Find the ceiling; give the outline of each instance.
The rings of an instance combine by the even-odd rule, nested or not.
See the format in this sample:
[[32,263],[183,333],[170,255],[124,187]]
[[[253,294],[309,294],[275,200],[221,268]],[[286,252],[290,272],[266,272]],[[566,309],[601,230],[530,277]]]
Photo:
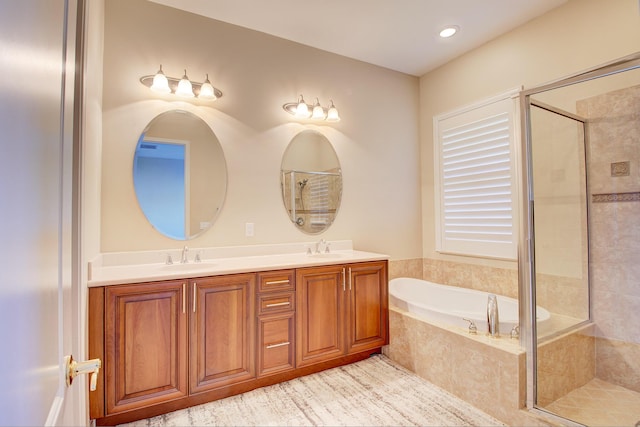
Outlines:
[[[568,0],[319,0],[151,0],[158,3],[272,35],[341,55],[412,75],[419,76],[562,4]],[[461,29],[456,35],[448,39],[441,39],[437,33],[447,25],[456,25]]]

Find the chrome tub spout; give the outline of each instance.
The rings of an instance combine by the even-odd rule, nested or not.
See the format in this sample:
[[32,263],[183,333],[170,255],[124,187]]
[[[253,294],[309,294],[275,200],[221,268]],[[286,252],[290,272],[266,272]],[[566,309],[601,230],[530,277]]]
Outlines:
[[498,305],[497,298],[495,294],[489,294],[487,304],[487,314],[488,330],[488,334],[492,337],[499,337],[499,320]]

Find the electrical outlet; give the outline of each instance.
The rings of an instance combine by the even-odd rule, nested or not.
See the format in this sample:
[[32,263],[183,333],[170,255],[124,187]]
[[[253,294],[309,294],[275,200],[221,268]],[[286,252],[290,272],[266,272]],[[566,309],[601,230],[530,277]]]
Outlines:
[[245,236],[248,237],[253,237],[254,235],[254,223],[245,223]]

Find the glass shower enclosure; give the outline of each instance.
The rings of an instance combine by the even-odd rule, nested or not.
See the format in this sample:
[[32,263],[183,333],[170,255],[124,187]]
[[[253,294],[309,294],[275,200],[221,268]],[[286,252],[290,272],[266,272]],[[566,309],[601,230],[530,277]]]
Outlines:
[[[520,253],[521,312],[523,339],[527,352],[527,406],[532,410],[570,425],[637,425],[640,420],[640,52],[578,75],[523,92],[521,99],[523,126],[523,232]],[[551,319],[538,326],[535,309],[538,304],[552,313]]]

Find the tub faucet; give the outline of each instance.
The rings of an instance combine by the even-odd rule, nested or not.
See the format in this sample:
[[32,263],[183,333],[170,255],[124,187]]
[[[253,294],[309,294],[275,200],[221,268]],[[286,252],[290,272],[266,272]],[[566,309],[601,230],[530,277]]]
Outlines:
[[499,316],[497,298],[495,294],[489,294],[487,304],[487,314],[488,330],[488,334],[492,337],[499,337]]
[[477,334],[477,326],[476,326],[474,321],[470,319],[464,318],[462,319],[468,322],[469,322],[468,331],[469,334]]
[[512,329],[510,333],[510,337],[511,339],[515,339],[519,338],[519,325],[515,325]]
[[182,250],[181,259],[180,263],[184,264],[188,263],[188,257],[187,255],[189,250],[187,246],[184,246]]

